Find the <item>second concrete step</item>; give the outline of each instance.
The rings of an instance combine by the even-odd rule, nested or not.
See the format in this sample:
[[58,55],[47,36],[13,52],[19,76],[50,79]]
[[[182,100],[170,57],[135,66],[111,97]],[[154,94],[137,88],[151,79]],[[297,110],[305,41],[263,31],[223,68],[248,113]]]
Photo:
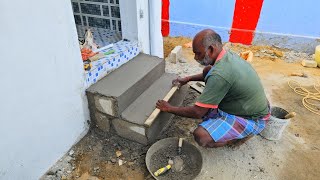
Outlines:
[[[125,109],[121,115],[121,118],[117,118],[112,120],[112,124],[118,135],[123,137],[143,144],[147,144],[153,142],[157,137],[166,127],[169,123],[173,116],[172,114],[168,113],[161,112],[150,127],[143,126],[147,118],[148,118],[155,108],[155,104],[159,99],[163,99],[166,95],[171,89],[172,85],[171,84],[172,80],[178,76],[173,74],[169,74],[165,73],[156,81],[144,92],[129,106]],[[181,105],[188,90],[188,86],[184,86],[174,93],[172,97],[169,102],[173,105],[177,106]]]

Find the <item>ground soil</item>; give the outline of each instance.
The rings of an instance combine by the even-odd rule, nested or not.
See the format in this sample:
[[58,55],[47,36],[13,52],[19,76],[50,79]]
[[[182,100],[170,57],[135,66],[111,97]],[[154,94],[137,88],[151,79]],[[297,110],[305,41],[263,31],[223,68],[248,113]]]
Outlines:
[[[311,89],[313,84],[320,76],[320,68],[303,68],[299,62],[304,58],[310,58],[311,56],[272,47],[262,46],[247,46],[227,44],[226,48],[239,52],[246,50],[252,50],[254,54],[252,65],[260,76],[268,98],[273,106],[279,106],[290,112],[295,111],[297,115],[291,122],[284,132],[281,141],[269,141],[257,135],[238,148],[225,147],[214,149],[207,149],[199,147],[204,158],[203,167],[197,179],[319,179],[320,175],[319,163],[320,159],[320,120],[319,116],[308,111],[302,104],[302,97],[296,94],[288,85],[288,80],[294,80]],[[67,155],[52,168],[48,172],[44,179],[153,179],[146,168],[144,161],[146,152],[149,147],[125,140],[111,133],[103,135],[93,128],[73,149],[72,155]],[[184,137],[191,143],[196,144],[193,139],[192,132],[201,120],[180,117],[176,116],[169,127],[159,138],[174,137]],[[174,64],[166,62],[166,72],[174,72],[182,76],[200,72],[202,67],[194,61],[191,48],[183,48],[183,57],[187,62]],[[183,45],[191,39],[181,38],[165,38],[164,43],[166,56],[175,45]],[[193,105],[199,93],[190,89],[183,105]],[[301,77],[291,76],[290,73],[305,73],[308,77]],[[116,151],[121,151],[121,157],[116,157]],[[125,163],[119,166],[119,160]]]
[[182,46],[187,43],[191,41],[191,39],[190,38],[180,37],[168,37],[164,38],[164,57],[167,57],[174,48],[175,47],[180,45],[181,46]]

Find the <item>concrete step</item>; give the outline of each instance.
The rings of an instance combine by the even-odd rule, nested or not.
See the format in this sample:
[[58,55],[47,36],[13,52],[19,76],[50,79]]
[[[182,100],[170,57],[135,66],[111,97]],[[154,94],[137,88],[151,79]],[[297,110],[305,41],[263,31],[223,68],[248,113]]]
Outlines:
[[87,91],[88,99],[89,103],[90,111],[95,111],[95,108],[102,113],[109,115],[113,117],[120,117],[121,113],[147,89],[151,84],[162,76],[165,71],[165,64],[164,60],[153,56],[147,55],[141,53],[136,57],[127,63],[105,77],[95,84],[90,87]]
[[149,117],[154,109],[155,109],[155,105],[156,103],[159,99],[163,99],[168,92],[169,92],[172,87],[171,81],[176,78],[178,77],[174,74],[171,74],[165,73],[156,81],[144,92],[129,106],[123,112],[121,116],[122,119],[135,124],[142,125],[143,125],[147,117]]
[[[123,112],[121,115],[121,118],[113,119],[112,122],[113,126],[119,136],[144,144],[152,143],[156,138],[166,127],[174,115],[167,113],[161,112],[152,125],[149,127],[144,126],[145,121],[151,114],[155,108],[155,104],[159,99],[163,99],[170,90],[171,88],[171,81],[178,76],[171,74],[165,73],[156,81],[129,106]],[[180,106],[188,90],[188,86],[184,86],[177,91],[175,93],[172,97],[169,102],[176,106]]]

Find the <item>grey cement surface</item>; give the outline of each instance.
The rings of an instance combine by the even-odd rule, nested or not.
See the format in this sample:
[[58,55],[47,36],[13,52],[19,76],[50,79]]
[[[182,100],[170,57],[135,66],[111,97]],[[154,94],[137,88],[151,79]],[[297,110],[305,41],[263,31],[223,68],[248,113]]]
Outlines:
[[157,101],[164,98],[169,91],[171,90],[172,86],[172,80],[176,78],[177,76],[173,74],[166,74],[168,73],[164,74],[156,81],[144,92],[125,110],[124,110],[122,114],[122,118],[128,121],[136,124],[143,125],[145,121],[150,115],[154,110]]
[[[155,81],[161,77],[165,70],[165,64],[164,60],[159,58],[148,55],[140,54],[129,62],[113,72],[92,86],[87,90],[87,94],[92,94],[95,96],[104,97],[114,99],[114,102],[112,102],[112,108],[113,116],[119,117],[122,111],[123,111],[151,85]],[[95,105],[99,108],[99,103]]]
[[94,119],[92,119],[97,127],[99,129],[103,131],[104,132],[109,132],[110,130],[110,125],[113,118],[113,117],[103,114],[97,111],[95,111],[94,114]]
[[[135,84],[144,77],[157,66],[163,62],[163,60],[159,58],[144,54],[140,53],[139,55],[132,60],[102,79],[97,83],[88,88],[87,92],[93,92],[98,93],[105,96],[112,96],[117,97],[121,95],[126,92],[129,88]],[[163,71],[164,74],[164,68]]]
[[[94,94],[93,96],[89,96],[94,98],[94,104],[93,106],[99,111],[105,114],[111,115],[112,116],[116,116],[118,111],[118,109],[116,105],[116,99],[108,97],[103,96],[99,94]],[[89,101],[91,101],[90,99]]]
[[[155,67],[141,78],[138,82],[133,85],[124,93],[118,98],[117,99],[118,112],[120,113],[123,111],[139,96],[158,79],[164,74],[165,68],[165,63],[162,59],[156,67]],[[138,71],[141,69],[135,69]]]
[[134,124],[120,119],[114,119],[112,122],[113,127],[118,135],[124,138],[140,143],[145,145],[148,144],[148,140],[145,134],[145,127],[141,125]]
[[[161,112],[152,125],[148,128],[144,127],[143,123],[144,123],[148,116],[144,116],[144,113],[140,112],[141,111],[145,112],[144,108],[149,108],[151,112],[155,109],[155,107],[151,108],[147,106],[143,102],[135,105],[135,107],[138,107],[137,111],[133,111],[133,112],[128,114],[128,119],[130,116],[141,117],[141,122],[143,122],[141,125],[120,119],[114,119],[112,122],[114,128],[119,136],[123,137],[130,140],[143,144],[149,144],[155,142],[156,140],[163,130],[165,130],[172,119],[174,115],[169,113]],[[169,102],[173,105],[177,106],[181,105],[185,97],[188,92],[189,86],[183,86],[180,90],[176,91]],[[175,75],[169,74],[165,74],[163,79],[161,81],[167,82],[168,78],[169,80],[175,77]],[[171,84],[168,89],[164,94],[166,94],[171,88]],[[149,90],[155,90],[150,88]],[[150,96],[146,96],[147,99]],[[153,102],[148,102],[151,103]]]
[[[146,134],[148,138],[149,143],[151,143],[155,141],[158,137],[161,132],[165,131],[172,120],[175,116],[173,114],[164,112],[161,112],[152,125],[147,129],[146,130]],[[182,86],[178,91],[177,90],[170,100],[169,103],[174,106],[181,106],[183,102],[184,99],[188,93],[189,87],[188,85],[184,85],[186,86]]]

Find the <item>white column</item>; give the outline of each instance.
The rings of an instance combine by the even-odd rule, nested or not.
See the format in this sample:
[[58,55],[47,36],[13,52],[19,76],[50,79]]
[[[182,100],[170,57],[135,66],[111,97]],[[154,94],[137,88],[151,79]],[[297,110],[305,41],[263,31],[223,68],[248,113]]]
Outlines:
[[161,58],[163,58],[163,40],[161,30],[161,17],[162,1],[160,0],[150,0],[149,3],[149,9],[150,15],[149,13],[150,19],[149,25],[150,27],[150,45],[151,55],[157,56]]
[[120,0],[119,4],[120,4],[121,25],[122,33],[122,37],[125,39],[137,41],[138,39],[138,33],[137,20],[136,15],[137,17],[136,8],[136,0]]
[[138,41],[140,47],[143,53],[150,54],[150,50],[149,21],[149,7],[148,0],[120,0],[120,6],[122,33],[123,38],[130,40],[137,41]]

